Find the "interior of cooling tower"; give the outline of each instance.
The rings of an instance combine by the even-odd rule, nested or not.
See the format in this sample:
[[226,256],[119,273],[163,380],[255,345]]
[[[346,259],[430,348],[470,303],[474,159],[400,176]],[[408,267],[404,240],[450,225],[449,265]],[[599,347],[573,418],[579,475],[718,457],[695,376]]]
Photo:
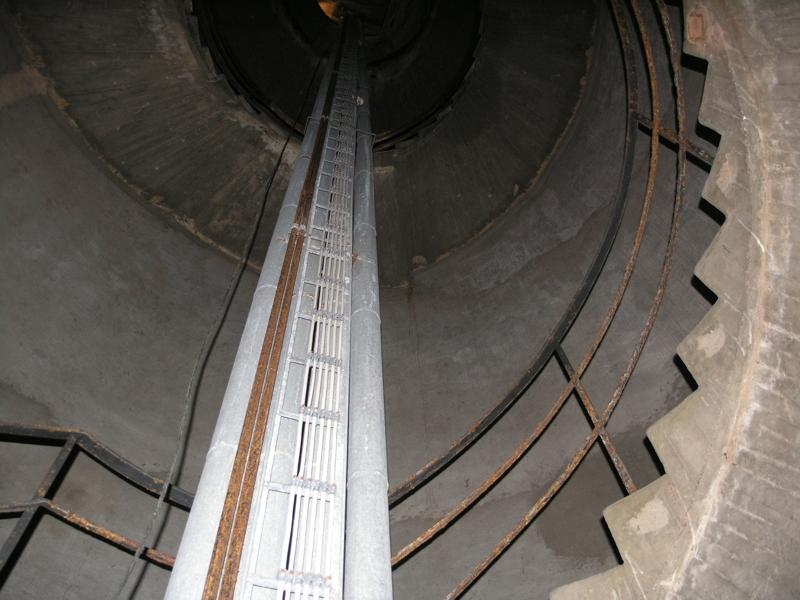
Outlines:
[[[799,493],[790,462],[797,441],[797,401],[768,401],[760,395],[791,389],[796,303],[762,328],[772,302],[793,297],[791,246],[794,206],[770,199],[786,186],[768,178],[766,130],[782,131],[796,86],[757,96],[761,66],[779,78],[785,48],[797,46],[798,11],[787,2],[761,12],[743,2],[719,11],[719,3],[623,0],[376,1],[344,0],[69,2],[38,0],[0,4],[0,245],[3,287],[0,304],[0,598],[160,598],[164,595],[273,229],[326,67],[349,18],[359,20],[371,101],[375,200],[394,598],[527,598],[686,597],[793,597],[800,524],[791,515]],[[779,539],[778,554],[760,550]],[[774,385],[763,385],[765,364]]]

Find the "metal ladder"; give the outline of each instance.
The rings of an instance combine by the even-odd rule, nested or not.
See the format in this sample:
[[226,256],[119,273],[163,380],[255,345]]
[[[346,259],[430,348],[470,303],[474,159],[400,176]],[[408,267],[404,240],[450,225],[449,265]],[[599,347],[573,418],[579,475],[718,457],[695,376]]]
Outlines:
[[353,185],[356,133],[358,56],[355,38],[350,36],[342,50],[315,189],[301,261],[301,270],[291,308],[288,335],[281,360],[280,383],[272,402],[265,446],[261,458],[235,598],[296,600],[340,598],[342,594],[348,409],[353,202]]

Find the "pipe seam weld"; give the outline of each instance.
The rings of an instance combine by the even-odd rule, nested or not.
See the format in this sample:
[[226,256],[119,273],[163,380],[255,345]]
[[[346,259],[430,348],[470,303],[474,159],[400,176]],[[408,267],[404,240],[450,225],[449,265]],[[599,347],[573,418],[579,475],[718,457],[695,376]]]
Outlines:
[[[356,483],[356,480],[361,480],[368,479],[373,480],[377,479],[381,484],[388,491],[389,488],[388,479],[382,471],[378,470],[365,470],[363,471],[357,471],[350,474],[347,480],[346,488],[350,489],[352,483]],[[388,507],[388,500],[387,505]]]
[[208,458],[212,456],[218,455],[220,450],[231,450],[235,451],[238,447],[238,444],[221,440],[211,446],[207,452],[206,457]]
[[355,268],[358,269],[358,264],[363,263],[367,265],[375,265],[378,263],[375,259],[358,254],[357,253],[355,257],[356,264]]
[[375,226],[374,226],[370,223],[366,221],[359,221],[361,222],[357,222],[354,226],[354,232],[360,228],[365,227],[372,230],[375,234],[377,237],[377,231]]
[[375,310],[368,307],[364,306],[355,309],[351,311],[351,317],[356,315],[361,312],[368,312],[373,314],[376,318],[379,323],[381,322],[381,318],[379,313]]

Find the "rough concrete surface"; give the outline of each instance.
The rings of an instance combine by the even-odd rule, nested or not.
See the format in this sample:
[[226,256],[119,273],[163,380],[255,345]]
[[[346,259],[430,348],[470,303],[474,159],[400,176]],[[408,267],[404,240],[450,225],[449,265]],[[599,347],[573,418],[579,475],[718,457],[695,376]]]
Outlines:
[[[171,461],[183,399],[197,351],[225,293],[242,242],[282,141],[278,130],[248,116],[196,56],[181,7],[168,0],[131,3],[58,3],[41,1],[0,7],[0,418],[83,428],[150,473],[163,475]],[[723,137],[707,187],[705,170],[689,163],[683,228],[663,304],[644,352],[608,428],[640,491],[626,499],[601,450],[595,447],[553,502],[465,598],[546,598],[555,587],[601,572],[555,593],[560,598],[649,597],[797,598],[797,441],[797,202],[796,69],[798,12],[790,2],[746,3],[686,3],[687,51],[709,59],[708,81],[690,60],[684,68],[690,124],[703,97],[701,120]],[[486,53],[446,120],[401,153],[378,157],[379,252],[389,276],[381,292],[383,349],[390,478],[394,484],[443,450],[517,381],[583,278],[607,227],[620,164],[625,102],[620,53],[606,6],[582,4],[538,6],[546,21],[518,18],[519,2],[487,7]],[[546,489],[591,429],[574,396],[531,453],[468,514],[394,572],[397,599],[442,597],[478,562]],[[0,591],[0,598],[111,598],[129,564],[130,557],[45,516]],[[564,384],[565,377],[553,360],[502,421],[448,470],[392,512],[393,549],[401,547],[477,486],[529,431]],[[662,144],[652,212],[634,275],[609,334],[582,380],[597,405],[605,404],[647,318],[670,226],[676,152]],[[56,498],[65,506],[133,538],[141,537],[155,500],[131,488],[85,457],[77,460]],[[179,484],[191,490],[196,484],[254,285],[247,273],[204,376]],[[649,134],[638,129],[628,205],[606,268],[563,346],[576,363],[617,287],[639,217],[648,171]],[[53,455],[53,449],[3,442],[0,454],[0,503],[27,499]],[[161,598],[168,572],[148,566],[134,597]],[[186,517],[171,510],[158,548],[173,553]],[[281,166],[260,240],[266,239],[286,175]],[[493,96],[497,82],[519,86],[511,99]],[[691,140],[713,151],[707,131],[692,129]],[[535,40],[519,38],[533,26],[554,30]],[[661,47],[655,64],[664,82],[670,75]],[[549,53],[524,61],[532,44]],[[441,169],[434,154],[454,150]],[[9,533],[13,521],[0,520],[0,536]],[[671,105],[668,86],[663,86],[665,113]],[[640,106],[650,99],[642,82]]]
[[[606,228],[619,158],[624,102],[618,51],[607,15],[599,23],[585,99],[547,171],[522,201],[482,235],[432,267],[415,272],[408,289],[385,290],[382,298],[390,478],[395,484],[439,453],[502,396],[531,360],[580,282]],[[394,572],[397,598],[442,597],[504,536],[556,476],[590,429],[574,397],[534,448],[504,480],[453,527]],[[673,347],[698,321],[710,305],[691,284],[691,271],[718,226],[700,207],[699,195],[706,172],[690,166],[685,228],[668,290],[657,325],[636,372],[608,427],[638,486],[653,480],[660,474],[644,442],[645,428],[688,394],[691,388],[673,360]],[[599,510],[622,492],[601,452],[595,450],[552,504],[466,596],[478,598],[546,598],[553,587],[616,565],[617,560],[599,519],[564,518],[560,508],[576,495]],[[391,513],[395,549],[414,538],[478,485],[515,447],[551,405],[566,380],[553,362],[504,419],[451,468]],[[653,210],[636,271],[614,324],[583,379],[597,405],[604,405],[645,322],[661,263],[670,222],[671,198],[674,193],[674,153],[664,150]],[[639,132],[629,204],[615,248],[589,302],[563,345],[576,364],[616,289],[639,217],[647,170],[648,136]],[[688,73],[695,86],[703,79]],[[592,165],[576,172],[574,164]]]
[[679,352],[698,384],[698,389],[647,432],[667,472],[651,485],[606,510],[604,514],[625,562],[623,567],[564,588],[553,595],[559,599],[599,597],[794,598],[799,596],[798,559],[797,485],[794,444],[798,441],[797,369],[796,252],[798,145],[797,131],[785,126],[795,120],[797,88],[798,18],[796,6],[789,2],[724,4],[688,2],[686,6],[686,50],[709,60],[709,72],[700,114],[701,121],[721,134],[721,145],[703,195],[725,215],[724,224],[697,266],[697,274],[718,298],[712,309],[679,347]]
[[[2,278],[4,291],[0,295],[0,412],[3,420],[83,428],[150,473],[164,475],[171,459],[185,392],[199,346],[216,313],[235,265],[230,259],[188,237],[145,208],[121,188],[110,171],[47,96],[32,93],[0,107],[0,179]],[[129,556],[45,516],[0,594],[4,598],[43,598],[58,592],[65,598],[110,597],[130,562]],[[123,534],[140,539],[155,501],[120,481],[86,458],[77,460],[56,499],[65,506]],[[202,385],[181,483],[191,489],[197,480],[255,279],[248,273],[215,349]],[[32,495],[54,455],[52,449],[5,443],[0,458],[2,503],[22,501]],[[158,598],[168,577],[161,569],[148,568],[138,596]],[[170,517],[162,541],[164,551],[175,552],[184,516]],[[2,61],[12,75],[19,62]],[[8,533],[13,522],[5,520],[1,532]]]

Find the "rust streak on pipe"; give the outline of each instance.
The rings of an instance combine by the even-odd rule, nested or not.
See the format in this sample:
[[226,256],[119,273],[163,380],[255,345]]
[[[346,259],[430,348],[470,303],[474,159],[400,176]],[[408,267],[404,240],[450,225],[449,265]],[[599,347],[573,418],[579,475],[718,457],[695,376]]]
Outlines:
[[232,597],[235,588],[260,455],[264,439],[268,414],[277,374],[278,367],[304,236],[298,228],[293,227],[276,292],[276,301],[271,312],[254,381],[220,522],[203,594],[204,600]]
[[314,191],[328,125],[335,83],[335,74],[341,54],[339,49],[327,92],[322,118],[298,202],[267,327],[231,475],[203,593],[202,600],[230,600],[235,590],[262,448],[264,441],[270,405],[276,382],[282,350],[308,223]]

